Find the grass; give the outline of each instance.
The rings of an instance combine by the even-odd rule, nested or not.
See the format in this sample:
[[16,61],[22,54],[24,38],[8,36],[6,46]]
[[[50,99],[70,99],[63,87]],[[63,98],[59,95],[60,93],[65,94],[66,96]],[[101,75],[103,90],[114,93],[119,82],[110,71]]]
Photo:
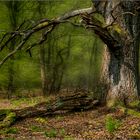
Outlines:
[[39,132],[43,130],[38,126],[34,125],[30,127],[30,130],[33,132]]
[[47,98],[42,97],[44,96],[40,96],[36,97],[29,97],[31,98],[25,97],[17,99],[16,98],[8,100],[9,99],[0,99],[1,104],[0,109],[18,109],[30,106],[33,106],[38,103],[46,101],[49,101],[49,97]]
[[46,132],[44,133],[46,137],[52,138],[56,137],[58,133],[56,129],[52,129],[48,131],[44,131]]
[[120,122],[119,120],[115,119],[111,116],[107,116],[106,119],[106,121],[105,126],[107,131],[111,133],[118,129],[119,128],[121,123]]
[[53,128],[54,129],[51,129],[47,131],[44,132],[46,133],[44,133],[46,137],[53,138],[58,137],[56,136],[63,138],[61,137],[65,138],[66,136],[65,137],[66,133],[66,132],[64,128],[58,130]]
[[17,134],[19,132],[18,128],[13,127],[11,128],[7,128],[3,130],[0,131],[0,134]]

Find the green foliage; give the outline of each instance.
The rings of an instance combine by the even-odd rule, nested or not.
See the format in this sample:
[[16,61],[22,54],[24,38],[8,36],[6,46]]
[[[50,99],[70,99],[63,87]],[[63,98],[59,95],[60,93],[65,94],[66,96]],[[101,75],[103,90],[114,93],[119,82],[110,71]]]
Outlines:
[[34,120],[40,123],[47,123],[47,119],[40,117],[38,118],[37,118]]
[[40,132],[41,130],[42,129],[38,126],[34,125],[35,126],[31,126],[30,128],[32,132]]
[[105,126],[107,131],[111,133],[118,129],[120,125],[120,121],[116,119],[115,119],[111,116],[107,116],[106,119]]
[[65,129],[64,128],[59,130],[59,135],[62,137],[64,137],[66,133]]
[[13,107],[14,108],[15,108],[19,106],[24,105],[32,106],[38,103],[42,100],[44,100],[40,98],[42,97],[27,98],[23,97],[18,99],[12,100],[11,99],[11,103]]
[[16,128],[14,127],[10,127],[12,128],[8,128],[0,130],[0,134],[17,134],[19,130]]
[[6,115],[10,113],[11,111],[12,110],[2,109],[0,111],[0,115]]
[[48,131],[44,131],[46,132],[44,133],[46,137],[52,138],[56,137],[58,133],[56,129],[52,129]]
[[1,121],[0,128],[7,127],[8,127],[15,121],[16,117],[16,113],[12,112],[8,113],[7,112],[6,116],[2,122]]
[[129,105],[130,107],[140,109],[140,100],[135,100],[137,101],[130,102]]
[[17,114],[13,112],[9,112],[11,113],[8,113],[5,119],[5,121],[11,121],[9,122],[13,121],[11,122],[15,121],[16,115]]
[[136,117],[140,117],[140,112],[138,111],[133,110],[135,109],[131,109],[127,108],[129,109],[126,108],[125,110],[126,114],[131,115]]
[[63,137],[65,137],[66,133],[65,129],[61,128],[63,129],[58,130],[54,129],[51,129],[47,131],[44,132],[46,133],[44,133],[46,137],[53,138],[58,136]]
[[17,134],[18,133],[18,129],[16,128],[10,128],[6,130],[6,134]]

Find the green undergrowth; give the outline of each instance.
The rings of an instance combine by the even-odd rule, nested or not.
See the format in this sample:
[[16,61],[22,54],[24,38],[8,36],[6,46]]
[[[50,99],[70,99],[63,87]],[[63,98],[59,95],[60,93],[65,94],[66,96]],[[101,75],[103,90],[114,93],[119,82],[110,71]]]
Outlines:
[[66,134],[66,132],[64,128],[60,129],[57,129],[53,128],[44,132],[45,136],[51,138],[59,137],[64,138],[68,138]]
[[118,120],[109,115],[107,116],[105,121],[106,121],[105,123],[105,127],[107,131],[111,133],[118,129],[119,128],[121,124],[120,120]]
[[30,98],[21,98],[17,100],[18,99],[14,100],[16,99],[10,101],[13,107],[16,108],[18,106],[25,105],[32,106],[36,104],[42,102],[40,101],[44,102],[42,101],[47,101],[48,99],[49,98],[46,99],[42,97],[34,97]]
[[45,136],[51,138],[57,137],[57,133],[58,133],[56,129],[52,129],[48,131],[46,131],[44,132]]
[[124,114],[125,115],[131,115],[136,117],[140,117],[140,101],[138,100],[131,102],[127,105],[124,105],[124,103],[120,101],[109,101],[107,105],[109,108],[113,110],[114,108],[114,110],[118,109],[122,111]]
[[41,132],[42,130],[42,128],[38,126],[34,125],[30,127],[30,130],[33,132]]
[[0,128],[8,127],[13,123],[15,122],[16,118],[16,114],[13,112],[9,112],[4,115],[6,115],[4,119],[2,120],[1,120],[0,124]]
[[130,109],[131,108],[135,108],[139,110],[140,110],[140,100],[135,100],[137,101],[134,101],[130,103],[129,104]]
[[49,97],[44,98],[43,96],[39,96],[37,97],[30,97],[32,98],[26,97],[18,98],[8,99],[10,100],[6,99],[0,99],[0,104],[1,102],[0,109],[0,113],[1,115],[1,110],[8,109],[6,110],[11,109],[18,109],[30,106],[33,106],[39,103],[44,102],[48,102],[52,99]]
[[2,135],[3,134],[17,134],[19,131],[17,128],[13,127],[9,128],[7,128],[0,130],[0,134]]
[[140,117],[140,112],[136,111],[132,109],[127,109],[127,113],[128,115],[132,115],[136,117]]

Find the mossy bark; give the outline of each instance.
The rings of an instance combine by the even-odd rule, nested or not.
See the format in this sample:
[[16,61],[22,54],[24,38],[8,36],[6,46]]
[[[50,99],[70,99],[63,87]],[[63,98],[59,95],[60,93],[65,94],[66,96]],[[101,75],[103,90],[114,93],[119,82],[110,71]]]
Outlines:
[[15,110],[0,110],[0,124],[1,122],[0,128],[8,127],[13,124],[13,123],[17,121],[25,118],[34,117],[50,115],[54,115],[60,112],[78,111],[83,110],[88,110],[93,108],[100,103],[98,102],[100,101],[91,98],[87,93],[75,93],[75,94],[64,96],[58,97],[57,99],[53,100],[48,103],[49,102],[43,102],[31,107],[27,107],[23,109]]
[[11,124],[15,122],[16,118],[16,113],[14,112],[9,111],[11,110],[0,110],[0,117],[1,123],[0,124],[0,128],[7,127],[9,127]]

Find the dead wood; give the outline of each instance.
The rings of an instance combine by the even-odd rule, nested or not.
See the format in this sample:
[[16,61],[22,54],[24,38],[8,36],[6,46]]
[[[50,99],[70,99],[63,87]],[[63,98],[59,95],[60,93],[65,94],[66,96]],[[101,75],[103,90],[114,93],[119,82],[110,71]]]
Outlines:
[[80,93],[76,93],[65,96],[61,96],[55,99],[48,102],[43,102],[31,107],[27,107],[23,109],[14,109],[16,110],[10,109],[12,110],[6,109],[0,110],[0,128],[8,127],[12,125],[15,122],[22,119],[26,118],[42,116],[46,116],[52,114],[52,115],[57,113],[58,112],[67,112],[71,111],[88,110],[94,108],[99,102],[98,100],[92,99],[88,94],[90,93],[84,93],[78,92]]

